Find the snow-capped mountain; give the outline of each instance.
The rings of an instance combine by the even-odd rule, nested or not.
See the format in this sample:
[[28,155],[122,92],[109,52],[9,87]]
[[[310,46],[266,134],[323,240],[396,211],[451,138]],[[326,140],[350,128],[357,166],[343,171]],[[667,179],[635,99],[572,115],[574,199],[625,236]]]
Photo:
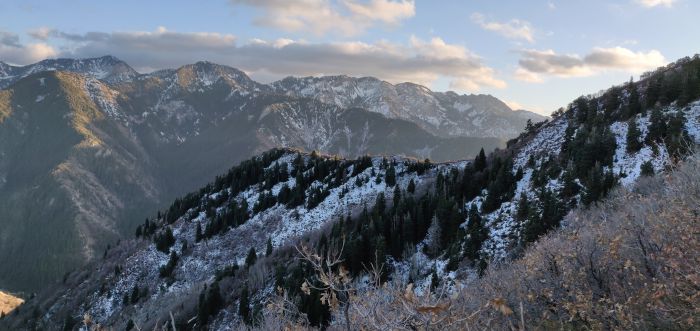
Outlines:
[[416,123],[426,130],[436,135],[448,137],[460,136],[509,138],[519,134],[528,119],[537,122],[544,120],[544,116],[525,111],[513,111],[503,102],[489,95],[460,95],[453,92],[434,92],[424,86],[408,83],[393,85],[387,82],[371,77],[356,78],[345,76],[327,76],[298,78],[289,77],[271,84],[275,91],[289,95],[314,98],[323,102],[337,105],[344,108],[357,107],[381,114],[387,117],[404,119]]
[[98,58],[76,59],[47,59],[34,64],[23,66],[12,66],[0,61],[0,89],[6,88],[20,79],[39,72],[46,71],[68,71],[83,74],[89,77],[98,79],[110,84],[117,84],[130,81],[139,75],[134,69],[124,62],[112,56],[104,56]]
[[[239,70],[206,62],[140,75],[112,57],[82,60],[49,60],[27,67],[1,66],[6,78],[15,82],[0,92],[0,226],[4,229],[0,241],[0,284],[11,291],[34,290],[96,256],[108,242],[131,233],[135,224],[152,210],[182,194],[202,186],[216,174],[245,159],[275,147],[290,147],[354,157],[365,154],[396,155],[441,161],[472,157],[483,147],[489,150],[504,146],[503,141],[495,138],[441,137],[431,134],[412,122],[356,108],[350,109],[312,99],[275,93],[269,86],[255,82]],[[21,257],[15,253],[25,242],[45,241],[54,254],[48,256],[42,248],[28,246]],[[45,266],[45,272],[34,272],[24,259],[31,259]],[[46,206],[39,212],[32,212],[35,205]],[[42,227],[46,219],[58,220]]]
[[[403,158],[362,157],[352,160],[279,148],[257,156],[216,177],[212,183],[174,201],[169,208],[153,213],[136,230],[136,239],[124,240],[105,252],[104,259],[68,275],[63,282],[31,299],[21,313],[5,322],[10,328],[40,328],[59,324],[77,328],[79,318],[118,330],[133,325],[149,329],[168,319],[181,328],[224,328],[272,313],[275,307],[266,305],[279,289],[283,290],[284,312],[297,310],[317,326],[333,322],[328,306],[320,304],[321,292],[299,285],[306,281],[314,283],[314,275],[292,246],[306,244],[321,255],[344,248],[344,264],[348,277],[355,277],[361,289],[368,264],[380,261],[386,267],[385,278],[413,284],[406,293],[426,291],[434,281],[454,286],[468,284],[489,263],[509,260],[548,231],[568,224],[560,224],[572,207],[594,205],[616,186],[632,188],[641,177],[662,172],[687,156],[700,141],[700,56],[683,60],[643,76],[642,81],[615,87],[598,95],[578,98],[547,122],[534,125],[509,142],[507,149],[479,155],[472,161],[432,163]],[[259,114],[269,118],[278,110],[270,109]],[[687,81],[676,84],[681,76]]]

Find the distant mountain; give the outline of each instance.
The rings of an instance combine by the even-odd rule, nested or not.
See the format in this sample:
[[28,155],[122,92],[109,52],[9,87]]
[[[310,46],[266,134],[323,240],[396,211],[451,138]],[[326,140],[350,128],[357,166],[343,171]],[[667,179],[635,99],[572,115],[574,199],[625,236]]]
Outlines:
[[130,81],[139,75],[134,69],[124,62],[112,56],[104,56],[99,58],[77,59],[47,59],[34,64],[19,67],[13,66],[0,62],[0,89],[6,88],[20,79],[28,76],[32,74],[44,71],[68,71],[83,74],[92,78],[95,78],[111,84],[116,84],[127,81]]
[[0,285],[11,290],[32,291],[54,280],[66,272],[96,257],[109,243],[131,234],[134,225],[155,209],[179,195],[205,184],[213,174],[221,173],[233,164],[271,148],[289,147],[353,157],[365,154],[397,155],[442,161],[465,158],[477,154],[480,148],[491,150],[504,145],[503,139],[488,137],[444,137],[432,134],[417,124],[401,118],[392,118],[358,107],[348,108],[316,99],[279,93],[271,86],[255,82],[238,69],[203,62],[141,75],[113,56],[93,59],[73,60],[69,59],[47,60],[23,68],[0,64],[0,81],[7,88],[0,90],[0,225],[3,229],[0,239]]
[[513,111],[503,102],[489,95],[459,95],[453,92],[434,92],[423,86],[410,83],[405,83],[394,85],[372,77],[356,78],[345,76],[327,76],[299,78],[289,77],[271,84],[276,92],[289,95],[313,98],[323,102],[337,105],[344,108],[357,107],[381,114],[389,118],[399,118],[414,122],[430,133],[444,137],[464,136],[481,137],[494,137],[508,140],[520,133],[528,119],[538,123],[547,117],[525,111]]

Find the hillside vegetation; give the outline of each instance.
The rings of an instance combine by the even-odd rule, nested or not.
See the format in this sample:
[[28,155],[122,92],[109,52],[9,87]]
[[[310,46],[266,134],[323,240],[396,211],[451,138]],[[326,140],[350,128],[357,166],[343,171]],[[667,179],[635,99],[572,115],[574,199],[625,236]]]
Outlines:
[[[564,227],[544,237],[527,249],[522,258],[512,263],[490,266],[481,278],[447,289],[441,286],[426,294],[415,295],[410,284],[395,281],[354,291],[349,300],[349,324],[352,329],[406,330],[427,329],[453,330],[484,329],[579,329],[676,330],[697,328],[700,305],[700,225],[698,216],[700,212],[700,157],[694,156],[669,173],[641,180],[631,189],[620,188],[611,193],[609,198],[589,208],[576,208],[564,220]],[[278,327],[304,327],[287,315],[271,314],[261,322],[260,327],[270,329]],[[342,329],[345,325],[341,310],[334,310],[335,328]]]

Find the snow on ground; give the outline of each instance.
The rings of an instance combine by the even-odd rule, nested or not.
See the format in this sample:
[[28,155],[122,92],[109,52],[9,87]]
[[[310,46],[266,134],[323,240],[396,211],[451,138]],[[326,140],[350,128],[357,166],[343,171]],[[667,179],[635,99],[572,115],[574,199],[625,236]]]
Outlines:
[[542,127],[534,138],[523,147],[515,158],[514,161],[514,170],[520,167],[524,168],[530,156],[535,154],[558,155],[561,149],[564,138],[564,134],[568,124],[566,118],[562,116],[553,120]]

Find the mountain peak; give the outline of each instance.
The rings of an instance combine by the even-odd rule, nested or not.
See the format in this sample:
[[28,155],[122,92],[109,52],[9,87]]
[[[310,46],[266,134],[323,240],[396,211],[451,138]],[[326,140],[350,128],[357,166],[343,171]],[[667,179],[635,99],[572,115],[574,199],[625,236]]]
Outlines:
[[67,71],[81,74],[98,79],[110,84],[119,84],[133,79],[139,74],[125,62],[111,55],[106,55],[101,57],[77,59],[66,58],[50,59],[46,59],[36,63],[24,66],[0,65],[0,89],[5,88],[22,78],[38,72],[47,71]]

